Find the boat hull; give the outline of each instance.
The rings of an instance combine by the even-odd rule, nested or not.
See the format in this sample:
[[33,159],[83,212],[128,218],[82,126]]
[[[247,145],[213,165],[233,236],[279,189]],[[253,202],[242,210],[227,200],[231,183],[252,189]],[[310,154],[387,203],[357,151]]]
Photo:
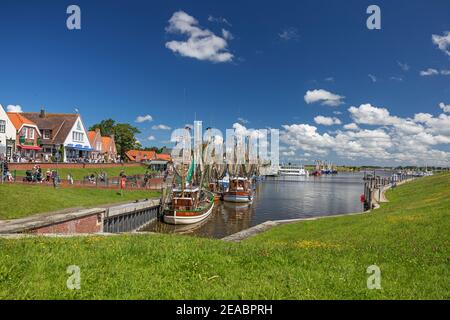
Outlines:
[[202,213],[200,214],[193,215],[189,215],[189,212],[183,211],[174,211],[173,214],[164,214],[163,218],[165,223],[177,225],[181,225],[192,224],[197,223],[205,219],[210,215],[213,210],[214,206],[213,202],[212,205]]
[[225,193],[223,197],[223,200],[228,202],[241,203],[247,203],[251,202],[253,198],[248,194],[241,194],[229,193]]

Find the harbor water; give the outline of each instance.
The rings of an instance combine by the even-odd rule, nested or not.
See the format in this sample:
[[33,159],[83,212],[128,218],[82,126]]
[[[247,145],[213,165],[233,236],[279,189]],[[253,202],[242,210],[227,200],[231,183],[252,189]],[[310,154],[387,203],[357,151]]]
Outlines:
[[180,233],[213,238],[221,238],[246,229],[269,220],[277,220],[314,217],[360,212],[364,209],[360,201],[364,183],[362,173],[341,173],[337,175],[326,175],[319,177],[300,177],[292,176],[267,178],[256,185],[255,196],[252,204],[236,204],[224,202],[217,203],[212,214],[205,220],[195,225],[169,225],[159,221],[155,221],[146,227],[143,231],[149,231],[167,233]]

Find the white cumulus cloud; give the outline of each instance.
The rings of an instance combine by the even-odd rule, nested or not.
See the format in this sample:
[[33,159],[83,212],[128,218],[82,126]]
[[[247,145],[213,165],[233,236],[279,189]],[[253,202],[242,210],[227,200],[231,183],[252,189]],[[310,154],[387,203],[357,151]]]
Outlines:
[[22,111],[22,107],[19,105],[8,105],[7,108],[7,112],[20,113],[24,112]]
[[171,128],[172,127],[162,124],[158,124],[160,125],[153,125],[152,128],[154,130],[170,130]]
[[444,104],[442,101],[440,104],[439,102],[439,107],[444,111],[442,112],[449,113],[450,113],[450,104]]
[[327,126],[336,125],[340,125],[341,123],[341,122],[338,118],[334,117],[316,116],[314,119],[314,120],[317,124]]
[[345,128],[343,129],[354,131],[356,131],[360,129],[357,124],[353,123],[348,123],[350,124],[347,124],[343,126]]
[[435,69],[431,68],[429,68],[426,70],[420,71],[420,75],[423,76],[431,76],[438,75],[439,73],[439,71]]
[[322,104],[322,105],[331,106],[338,106],[344,103],[343,100],[345,97],[330,92],[323,89],[317,89],[313,90],[308,90],[305,95],[304,99],[307,104],[317,103],[318,102]]
[[138,116],[135,121],[135,122],[140,123],[147,122],[151,122],[153,119],[151,115],[144,115],[142,116]]
[[182,56],[219,63],[220,62],[231,62],[234,56],[228,50],[228,46],[227,39],[216,35],[210,30],[200,28],[197,20],[193,17],[183,11],[176,11],[169,20],[169,25],[166,29],[166,32],[171,33],[175,33],[184,35],[188,37],[186,41],[177,41],[175,40],[167,42],[165,45],[169,50]]

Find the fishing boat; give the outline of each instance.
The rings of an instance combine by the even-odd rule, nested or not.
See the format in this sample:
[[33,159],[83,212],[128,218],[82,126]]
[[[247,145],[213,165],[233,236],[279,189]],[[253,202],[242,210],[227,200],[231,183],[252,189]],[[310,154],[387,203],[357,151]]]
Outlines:
[[213,163],[213,164],[208,166],[208,170],[209,182],[208,187],[209,191],[213,193],[215,202],[217,202],[221,200],[222,199],[224,190],[228,187],[228,185],[224,186],[225,185],[221,182],[224,177],[226,169],[226,165],[221,165]]
[[228,189],[223,196],[223,200],[228,202],[241,203],[247,203],[252,202],[253,198],[253,194],[250,182],[248,178],[244,177],[230,177],[230,181]]
[[[176,163],[173,167],[175,172],[179,179],[179,187],[174,187],[167,198],[163,197],[162,205],[163,209],[163,220],[165,223],[179,225],[193,224],[205,220],[212,213],[214,206],[214,194],[203,187],[207,170],[201,162],[197,165],[189,150],[184,156],[184,161],[181,163]],[[192,163],[188,166],[189,161]]]
[[213,193],[215,202],[219,202],[222,198],[222,193],[220,189],[217,187],[221,186],[219,184],[214,182],[210,182],[208,188],[209,186],[209,191]]
[[177,225],[180,224],[184,225],[197,223],[207,218],[213,210],[214,206],[214,195],[208,191],[202,191],[197,187],[187,187],[183,189],[176,189],[172,190],[172,198],[168,205],[164,209],[164,222]]
[[321,165],[321,161],[317,160],[316,163],[315,169],[312,173],[313,176],[317,177],[322,175]]

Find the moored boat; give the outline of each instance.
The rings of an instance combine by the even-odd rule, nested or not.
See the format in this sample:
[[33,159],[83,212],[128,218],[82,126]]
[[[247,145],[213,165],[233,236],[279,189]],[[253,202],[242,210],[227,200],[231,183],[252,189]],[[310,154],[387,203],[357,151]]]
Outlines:
[[180,189],[174,189],[172,192],[172,198],[168,205],[164,209],[164,222],[171,224],[191,224],[199,222],[207,218],[213,210],[214,206],[214,195],[208,191],[202,191],[197,187],[188,187],[182,190]]
[[250,182],[248,178],[242,177],[230,177],[230,182],[228,190],[224,192],[223,199],[224,201],[238,203],[247,203],[253,201],[253,194]]

